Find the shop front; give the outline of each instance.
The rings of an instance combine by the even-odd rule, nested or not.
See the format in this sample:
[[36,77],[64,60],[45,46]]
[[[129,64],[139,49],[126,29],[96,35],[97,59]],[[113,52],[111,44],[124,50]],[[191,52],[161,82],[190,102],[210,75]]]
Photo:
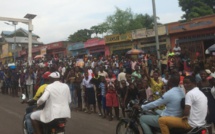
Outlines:
[[86,50],[84,47],[84,43],[83,42],[79,42],[77,43],[73,43],[68,45],[68,49],[71,53],[71,56],[76,56],[83,57],[88,54],[87,48]]
[[2,52],[1,50],[2,54],[1,52],[1,58],[2,64],[5,64],[10,63],[14,61],[13,54],[11,51],[11,50],[8,43],[4,44],[2,46]]
[[168,30],[170,37],[172,47],[174,47],[177,43],[181,47],[182,51],[185,51],[190,54],[191,59],[195,58],[196,54],[196,52],[199,52],[203,59],[204,57],[205,59],[205,50],[215,43],[215,15],[210,15],[208,16],[203,17],[199,18],[196,18],[188,22],[183,23],[177,22],[171,23],[166,26],[168,26]]
[[104,39],[94,38],[95,39],[91,39],[87,40],[84,44],[84,47],[88,50],[89,54],[93,56],[93,57],[97,57],[104,56],[105,54],[105,43]]
[[110,52],[108,53],[115,55],[125,55],[127,51],[132,49],[134,47],[133,44],[131,33],[129,32],[130,33],[122,34],[118,34],[107,36],[105,36],[105,43],[107,47],[108,45]]
[[51,43],[46,45],[46,49],[43,48],[43,50],[40,50],[40,54],[42,51],[42,53],[46,53],[47,56],[55,57],[60,58],[66,57],[67,55],[67,46],[68,42],[64,41],[59,41],[61,42],[57,42]]
[[[155,37],[155,33],[154,29],[148,29],[142,28],[144,29],[140,29],[134,30],[132,32],[132,38],[134,41],[134,45],[137,49],[141,49],[144,50],[145,53],[153,54],[156,55],[157,54],[156,43]],[[170,48],[170,41],[168,35],[167,37],[167,33],[166,26],[160,25],[162,26],[158,26],[159,45],[160,50],[159,50],[161,53]]]

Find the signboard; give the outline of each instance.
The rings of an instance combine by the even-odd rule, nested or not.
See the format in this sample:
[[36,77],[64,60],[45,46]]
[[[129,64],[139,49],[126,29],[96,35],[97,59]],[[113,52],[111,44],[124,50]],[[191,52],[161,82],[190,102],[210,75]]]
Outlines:
[[84,45],[85,48],[89,47],[98,46],[105,45],[105,43],[104,39],[93,38],[95,39],[90,39],[85,42]]
[[183,23],[177,22],[168,24],[168,31],[170,34],[175,33],[184,32],[196,30],[208,28],[214,28],[215,26],[215,15],[209,15],[211,16],[207,16],[199,18],[194,19],[188,22]]
[[2,44],[2,58],[7,57],[8,57],[8,44],[4,44],[3,46]]
[[46,47],[42,48],[40,51],[41,55],[45,55],[46,53]]
[[[154,37],[155,36],[155,32],[154,29],[150,29],[142,28],[144,29],[140,29],[134,30],[132,32],[132,39],[140,39],[150,37]],[[167,26],[158,26],[158,35],[166,35],[167,34],[166,27]]]
[[132,36],[130,32],[129,33],[123,34],[118,34],[107,36],[105,36],[105,42],[106,44],[110,43],[114,43],[119,42],[128,41],[132,40]]
[[74,50],[83,49],[84,47],[84,43],[82,42],[78,42],[80,43],[75,43],[68,45],[68,50],[70,51]]

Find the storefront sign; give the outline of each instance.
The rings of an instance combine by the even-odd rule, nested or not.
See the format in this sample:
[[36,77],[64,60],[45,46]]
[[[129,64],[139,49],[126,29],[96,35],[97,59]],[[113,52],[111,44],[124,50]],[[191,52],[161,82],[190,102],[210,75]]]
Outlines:
[[26,50],[23,50],[19,52],[20,57],[21,56],[27,54]]
[[54,49],[62,48],[63,47],[63,43],[61,42],[56,42],[58,43],[47,44],[47,50]]
[[111,43],[121,42],[126,41],[132,40],[132,36],[130,32],[129,33],[123,34],[119,35],[121,34],[109,35],[111,36],[105,36],[105,42],[106,44]]
[[74,50],[83,49],[84,47],[84,43],[82,42],[78,42],[80,43],[76,43],[70,44],[68,46],[68,50],[70,51]]
[[46,47],[42,48],[41,49],[40,51],[41,55],[45,55],[46,53]]
[[85,48],[89,47],[98,46],[105,45],[105,43],[104,39],[93,38],[95,39],[90,39],[85,42],[84,45]]
[[[138,39],[150,37],[154,37],[155,36],[155,32],[154,29],[148,29],[142,28],[144,29],[140,29],[134,30],[132,32],[132,39]],[[166,29],[166,27],[164,26],[159,26],[158,29],[158,35],[166,35],[167,34]]]
[[113,50],[123,49],[128,48],[132,48],[132,45],[130,44],[114,44],[112,47]]
[[175,23],[168,24],[168,31],[170,34],[173,33],[184,32],[189,31],[202,29],[207,28],[214,28],[215,26],[215,15],[210,15],[212,16],[208,16],[194,19],[188,22],[184,23],[177,22]]
[[32,49],[32,53],[35,53],[40,51],[41,47],[40,46],[38,47],[33,47]]
[[4,44],[3,46],[2,44],[2,58],[9,56],[8,55],[8,44]]

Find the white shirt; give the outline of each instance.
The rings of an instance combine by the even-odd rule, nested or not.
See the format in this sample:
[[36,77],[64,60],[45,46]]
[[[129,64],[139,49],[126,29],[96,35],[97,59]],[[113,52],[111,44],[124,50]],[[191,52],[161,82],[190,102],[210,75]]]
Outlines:
[[94,86],[94,85],[90,83],[90,80],[93,78],[90,76],[89,75],[87,81],[86,78],[83,79],[82,84],[84,86],[87,88],[93,88]]
[[64,68],[63,66],[62,68],[61,72],[62,70],[61,74],[63,77],[66,70],[65,66]]
[[26,85],[33,85],[33,79],[31,77],[32,73],[30,76],[29,74],[26,80]]
[[122,72],[121,71],[118,75],[117,79],[119,82],[123,80],[127,81],[126,80],[126,73]]
[[103,71],[104,72],[99,71],[98,74],[100,76],[107,77],[108,76],[107,72]]
[[70,90],[67,84],[62,83],[58,81],[56,81],[51,84],[50,84],[46,87],[45,91],[42,96],[38,99],[37,104],[40,105],[46,102],[45,106],[42,111],[40,116],[40,120],[45,123],[47,123],[57,118],[69,118],[71,117],[70,113],[70,109],[69,104],[71,103],[71,99]]
[[161,79],[164,84],[166,85],[168,81],[168,79],[163,78]]
[[191,107],[190,112],[190,114],[188,118],[188,124],[192,127],[194,128],[197,127],[205,125],[205,119],[207,114],[208,104],[207,106],[208,101],[205,95],[200,91],[198,87],[196,87],[194,88],[187,93],[185,97],[185,105],[189,105]]
[[180,55],[181,48],[178,46],[177,48],[175,47],[174,46],[173,50],[176,55]]

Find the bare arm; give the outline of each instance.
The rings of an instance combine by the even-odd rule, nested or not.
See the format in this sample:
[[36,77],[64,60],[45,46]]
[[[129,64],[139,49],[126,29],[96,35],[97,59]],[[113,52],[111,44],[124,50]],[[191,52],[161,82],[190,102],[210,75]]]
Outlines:
[[191,107],[189,105],[185,105],[184,114],[184,116],[189,116]]

